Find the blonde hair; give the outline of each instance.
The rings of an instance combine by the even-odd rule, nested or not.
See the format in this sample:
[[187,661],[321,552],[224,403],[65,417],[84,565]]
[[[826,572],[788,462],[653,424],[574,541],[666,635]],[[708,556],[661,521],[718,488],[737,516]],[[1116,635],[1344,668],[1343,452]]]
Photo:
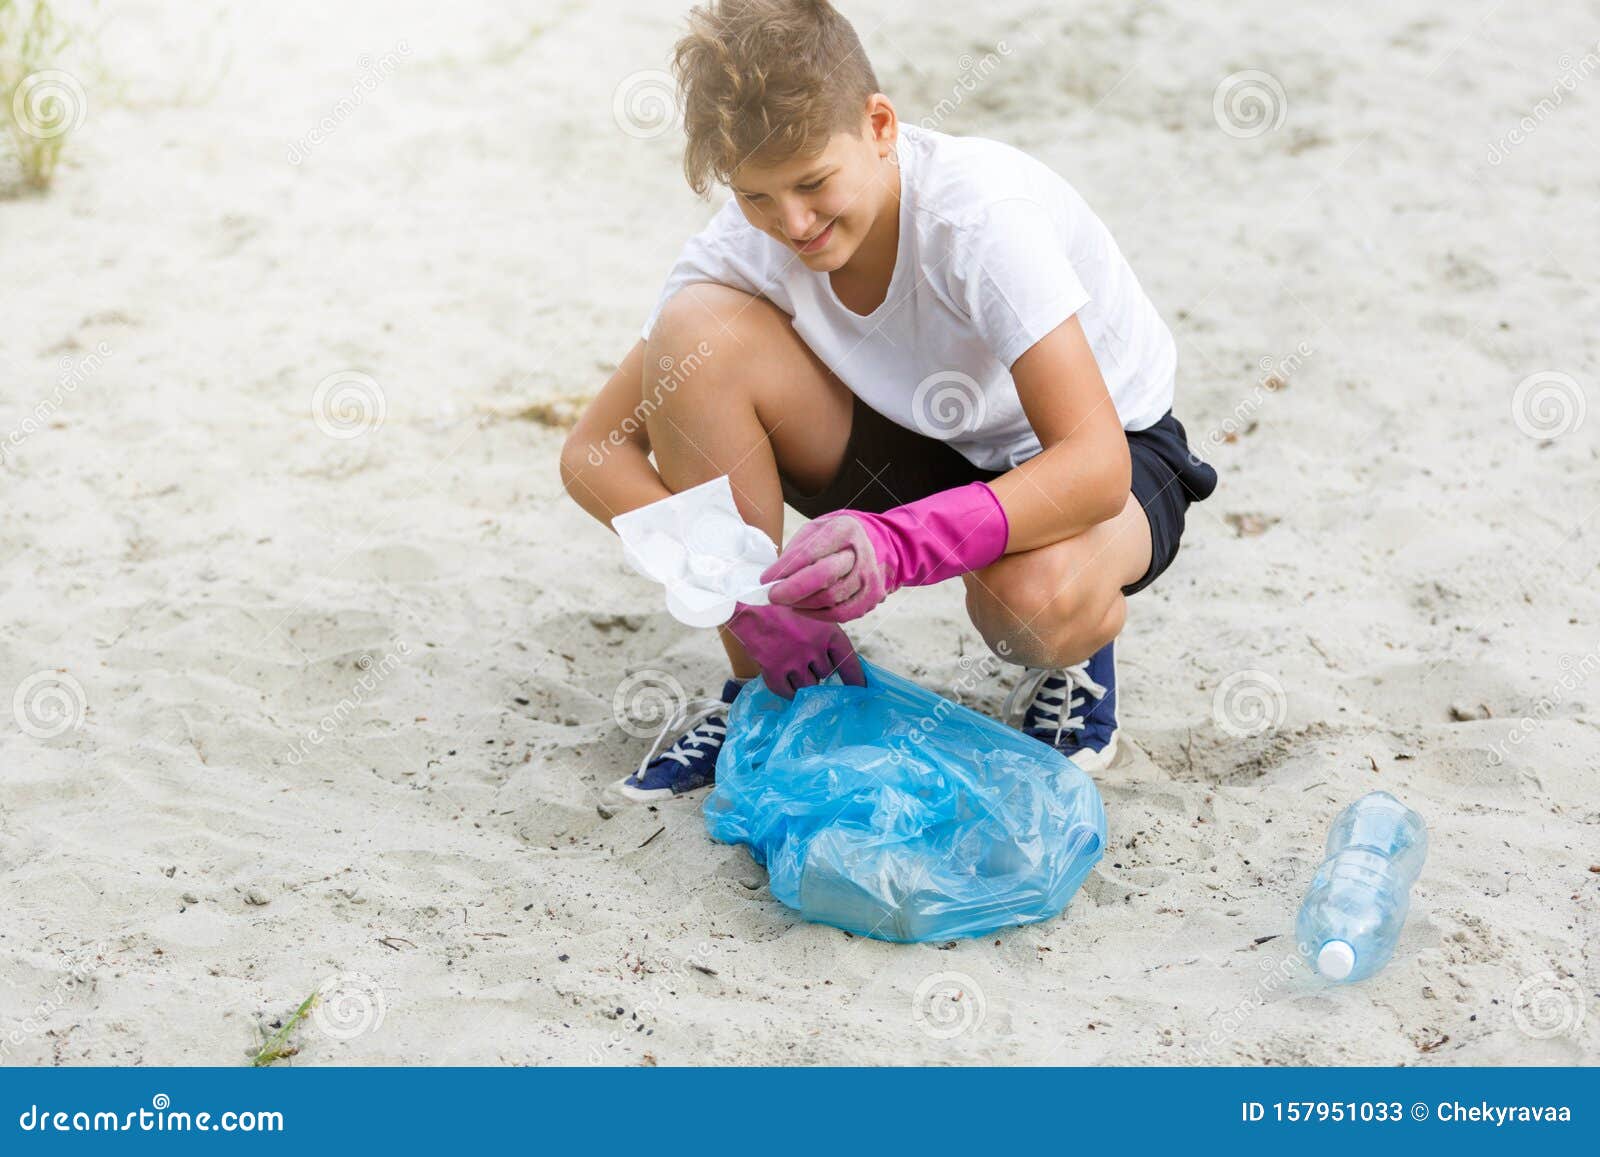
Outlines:
[[767,163],[820,152],[834,132],[856,130],[868,98],[878,91],[877,79],[851,24],[826,0],[713,0],[690,11],[688,32],[675,45],[673,67],[679,86],[687,139],[683,168],[691,189],[703,195],[715,180],[728,184],[736,170],[748,160]]

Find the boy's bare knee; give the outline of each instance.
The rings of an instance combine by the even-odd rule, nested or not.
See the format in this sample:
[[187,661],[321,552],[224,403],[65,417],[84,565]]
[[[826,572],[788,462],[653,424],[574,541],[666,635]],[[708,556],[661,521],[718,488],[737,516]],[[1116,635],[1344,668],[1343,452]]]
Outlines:
[[722,285],[699,283],[683,287],[670,297],[659,312],[645,345],[654,362],[663,356],[678,358],[687,350],[705,348],[715,351],[719,345],[743,342],[743,332],[754,323],[766,320],[766,313],[776,308],[764,299]]
[[751,373],[753,358],[771,345],[772,333],[762,335],[761,328],[773,324],[772,314],[786,321],[769,301],[721,285],[697,284],[682,288],[669,299],[660,312],[645,345],[644,397],[656,407],[670,409],[675,405],[729,405],[736,391],[742,393],[756,386],[759,377]]
[[968,584],[968,613],[991,649],[1008,660],[1031,667],[1060,667],[1082,662],[1119,633],[1126,618],[1125,600],[1119,591],[1100,591],[1086,575],[1061,580],[1044,567],[1010,559],[977,575]]
[[1049,602],[1049,592],[1040,580],[1038,569],[1019,558],[1008,558],[969,577],[967,584],[967,608],[970,617],[992,651],[1015,662],[1034,665],[1033,658],[1047,648],[1047,640],[1041,635],[1037,621],[1045,611]]
[[1051,666],[1068,666],[1086,661],[1108,643],[1112,642],[1121,632],[1126,622],[1126,599],[1119,590],[1113,594],[1097,618],[1085,617],[1075,620],[1057,641],[1057,652],[1061,659]]

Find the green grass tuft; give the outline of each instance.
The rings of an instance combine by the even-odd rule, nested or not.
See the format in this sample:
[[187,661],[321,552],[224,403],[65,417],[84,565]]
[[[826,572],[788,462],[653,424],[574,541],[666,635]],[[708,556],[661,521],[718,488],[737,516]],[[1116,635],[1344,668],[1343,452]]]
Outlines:
[[84,91],[74,77],[59,68],[59,58],[73,38],[69,29],[59,20],[49,0],[0,0],[0,123],[5,130],[0,139],[9,140],[25,184],[39,191],[49,187],[63,144],[86,112]]
[[293,1030],[305,1019],[318,1000],[319,992],[313,992],[300,1005],[279,1030],[266,1040],[251,1062],[252,1067],[263,1067],[271,1064],[278,1060],[294,1056],[299,1052],[298,1046],[288,1046],[288,1039]]

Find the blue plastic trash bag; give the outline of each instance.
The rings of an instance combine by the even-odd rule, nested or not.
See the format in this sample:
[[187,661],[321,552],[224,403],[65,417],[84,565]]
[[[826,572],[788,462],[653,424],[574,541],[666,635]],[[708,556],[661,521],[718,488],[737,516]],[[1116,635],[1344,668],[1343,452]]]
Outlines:
[[867,687],[844,686],[836,681],[801,690],[788,702],[752,679],[736,699],[705,813],[710,834],[717,841],[746,845],[768,871],[773,895],[806,918],[879,939],[907,942],[982,935],[1001,928],[1044,920],[1059,914],[1103,853],[1107,822],[1098,791],[1088,775],[1051,747],[865,662]]

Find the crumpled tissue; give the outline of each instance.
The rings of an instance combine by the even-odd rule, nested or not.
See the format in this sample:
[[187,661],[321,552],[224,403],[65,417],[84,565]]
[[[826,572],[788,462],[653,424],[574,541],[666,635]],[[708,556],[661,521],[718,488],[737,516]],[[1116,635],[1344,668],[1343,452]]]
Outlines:
[[764,532],[745,523],[737,510],[727,474],[664,499],[613,518],[612,524],[621,539],[625,560],[637,572],[665,586],[668,611],[679,621],[691,627],[713,627],[728,621],[738,604],[767,605],[770,584],[761,584],[760,574],[777,559],[777,547]]

